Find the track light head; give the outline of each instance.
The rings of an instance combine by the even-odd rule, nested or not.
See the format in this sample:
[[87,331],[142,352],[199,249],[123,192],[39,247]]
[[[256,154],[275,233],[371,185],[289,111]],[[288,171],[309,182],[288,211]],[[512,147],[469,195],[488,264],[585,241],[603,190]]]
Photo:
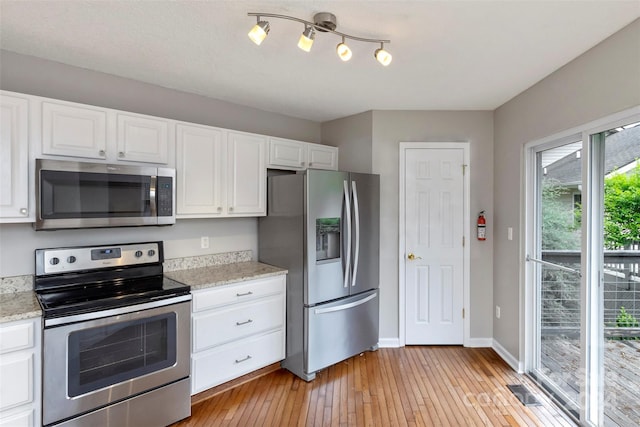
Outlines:
[[389,52],[384,49],[384,45],[385,44],[381,43],[381,47],[374,52],[374,55],[377,61],[384,66],[388,66],[391,62],[392,60],[392,56]]
[[337,53],[340,59],[345,62],[351,59],[352,55],[352,51],[351,50],[345,43],[345,39],[346,38],[342,37],[342,42],[337,45],[336,50]]
[[312,46],[315,38],[315,29],[311,25],[306,25],[304,30],[298,42],[298,47],[302,50],[306,52],[310,52]]
[[256,25],[252,28],[248,34],[249,38],[257,45],[261,44],[268,34],[270,30],[270,25],[268,21],[260,21],[260,17],[257,17],[258,21]]

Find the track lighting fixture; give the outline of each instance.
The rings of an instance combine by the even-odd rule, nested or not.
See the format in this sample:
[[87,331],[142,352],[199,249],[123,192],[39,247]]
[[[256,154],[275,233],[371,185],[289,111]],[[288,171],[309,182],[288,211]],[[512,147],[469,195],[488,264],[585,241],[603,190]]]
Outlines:
[[302,50],[306,52],[310,52],[312,46],[315,38],[315,31],[313,26],[306,26],[305,29],[301,35],[298,43],[298,47]]
[[381,47],[375,51],[374,55],[378,62],[384,66],[388,66],[391,62],[392,60],[392,56],[389,52],[384,49],[384,43],[381,43]]
[[392,56],[384,47],[385,43],[389,44],[391,40],[372,39],[353,36],[348,34],[336,31],[337,23],[335,15],[327,12],[318,13],[314,15],[314,22],[310,22],[305,20],[285,15],[265,13],[257,13],[251,12],[247,15],[257,17],[257,23],[251,30],[248,35],[251,40],[259,46],[266,37],[270,29],[270,23],[260,18],[275,18],[295,21],[304,24],[305,28],[298,42],[298,47],[306,52],[310,51],[316,35],[316,31],[323,32],[327,32],[341,36],[342,40],[336,47],[336,51],[339,58],[343,61],[347,61],[352,58],[353,53],[350,47],[345,43],[345,39],[353,40],[363,42],[380,44],[380,48],[375,50],[374,56],[379,63],[385,66],[389,65],[392,60]]
[[261,44],[268,34],[270,29],[270,24],[266,21],[260,21],[259,16],[257,20],[258,21],[256,25],[252,28],[248,34],[249,38],[257,45]]
[[348,61],[352,56],[352,52],[350,48],[345,44],[345,39],[346,38],[342,37],[342,42],[337,45],[336,50],[339,57],[342,61]]

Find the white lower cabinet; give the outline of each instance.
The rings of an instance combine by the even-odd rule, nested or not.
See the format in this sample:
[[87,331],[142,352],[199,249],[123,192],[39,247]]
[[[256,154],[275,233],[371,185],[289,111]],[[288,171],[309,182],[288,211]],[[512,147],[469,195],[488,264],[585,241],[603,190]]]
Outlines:
[[285,301],[286,275],[245,281],[233,284],[193,291],[192,310],[192,344],[191,371],[192,395],[281,360],[285,358]]
[[0,426],[35,426],[40,425],[40,421],[41,341],[41,319],[33,319],[4,323],[0,325]]

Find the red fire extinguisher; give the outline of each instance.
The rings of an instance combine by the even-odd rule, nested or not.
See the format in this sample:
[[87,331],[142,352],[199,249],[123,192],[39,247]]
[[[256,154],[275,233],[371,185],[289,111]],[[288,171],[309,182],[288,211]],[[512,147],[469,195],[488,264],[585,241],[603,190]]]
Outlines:
[[481,241],[487,240],[486,239],[486,221],[484,215],[485,211],[481,211],[478,216],[477,225],[477,239]]

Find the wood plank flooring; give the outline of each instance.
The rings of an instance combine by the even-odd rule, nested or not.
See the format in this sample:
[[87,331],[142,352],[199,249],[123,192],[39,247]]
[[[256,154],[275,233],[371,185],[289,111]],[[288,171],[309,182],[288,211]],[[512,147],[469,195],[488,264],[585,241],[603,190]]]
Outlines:
[[[215,426],[514,426],[574,426],[567,416],[552,404],[547,396],[537,390],[529,378],[516,373],[491,349],[448,346],[409,346],[395,349],[387,348],[364,353],[321,371],[315,380],[308,383],[281,369],[216,395],[192,406],[192,417],[172,425],[174,427]],[[524,407],[507,388],[506,384],[525,384],[543,405]]]

